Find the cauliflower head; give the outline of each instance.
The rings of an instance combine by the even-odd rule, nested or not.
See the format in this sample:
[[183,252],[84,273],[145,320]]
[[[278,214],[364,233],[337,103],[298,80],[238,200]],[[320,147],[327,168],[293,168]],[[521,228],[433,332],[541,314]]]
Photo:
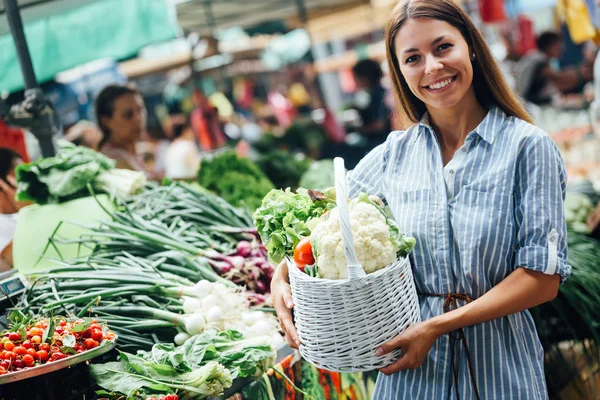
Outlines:
[[[389,265],[396,260],[400,249],[399,240],[404,240],[394,221],[388,218],[377,202],[365,195],[361,195],[356,199],[352,200],[349,204],[349,217],[358,259],[366,273],[372,273]],[[338,208],[334,208],[331,212],[323,216],[313,229],[310,236],[316,262],[319,268],[320,277],[328,279],[347,279],[346,260],[340,227],[339,214]],[[414,239],[407,238],[410,243],[414,246]],[[394,237],[396,232],[402,237]]]

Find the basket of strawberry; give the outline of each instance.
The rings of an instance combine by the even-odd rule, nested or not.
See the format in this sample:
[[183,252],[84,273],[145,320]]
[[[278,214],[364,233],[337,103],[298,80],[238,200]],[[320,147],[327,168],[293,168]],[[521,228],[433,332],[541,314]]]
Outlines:
[[50,372],[91,359],[114,348],[116,335],[109,330],[105,323],[101,323],[94,319],[54,317],[38,319],[34,321],[26,321],[22,318],[13,324],[11,328],[0,333],[0,384],[22,379]]

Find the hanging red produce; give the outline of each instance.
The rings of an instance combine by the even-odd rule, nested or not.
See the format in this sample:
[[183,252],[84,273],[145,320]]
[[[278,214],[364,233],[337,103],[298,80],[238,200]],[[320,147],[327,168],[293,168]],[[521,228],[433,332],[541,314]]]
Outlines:
[[506,20],[506,14],[503,0],[479,0],[478,4],[479,4],[480,17],[484,23],[490,23],[501,22]]

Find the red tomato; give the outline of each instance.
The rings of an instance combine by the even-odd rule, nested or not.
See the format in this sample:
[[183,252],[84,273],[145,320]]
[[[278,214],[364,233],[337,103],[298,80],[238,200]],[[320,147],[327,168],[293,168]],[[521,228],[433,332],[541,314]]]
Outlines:
[[11,365],[10,361],[9,361],[3,360],[5,361],[0,361],[0,366],[4,368],[4,369],[8,371],[9,370]]
[[3,350],[4,343],[2,342],[0,342],[0,351]]
[[61,352],[55,352],[57,353],[53,353],[51,357],[51,360],[56,361],[56,360],[60,360],[65,358],[65,354],[64,354]]
[[61,320],[59,324],[59,326],[63,327],[66,326],[67,322],[65,320]]
[[88,329],[90,330],[99,329],[97,330],[102,330],[101,324],[100,326],[98,323],[92,323],[89,327]]
[[25,367],[26,366],[24,362],[22,360],[16,359],[13,362],[13,366],[17,369],[21,369]]
[[34,357],[28,354],[25,354],[22,359],[23,363],[27,366],[32,366],[35,362]]
[[35,344],[40,344],[42,341],[42,337],[40,335],[36,335],[31,338],[31,342]]
[[96,340],[92,339],[86,339],[84,343],[85,343],[85,347],[88,349],[92,349],[98,346],[99,344]]
[[304,237],[297,245],[294,251],[294,260],[300,269],[303,270],[306,265],[314,265],[315,261],[312,250],[312,246],[310,242],[310,237]]
[[15,353],[11,351],[6,351],[4,354],[4,360],[6,360],[10,361],[16,359],[16,357],[17,357]]
[[40,350],[36,352],[36,357],[40,362],[44,362],[48,360],[49,356],[48,357],[48,352],[45,350]]
[[13,342],[16,342],[21,341],[21,335],[17,332],[11,332],[9,335],[9,340]]
[[9,340],[4,343],[4,349],[7,351],[11,351],[15,348],[15,344]]
[[29,340],[25,340],[22,344],[22,346],[26,348],[27,349],[31,349],[33,347],[33,343]]
[[40,328],[34,327],[30,329],[28,333],[28,337],[41,336],[39,337],[43,336],[44,332],[44,330]]
[[94,340],[99,342],[102,341],[103,335],[103,333],[101,329],[94,329],[92,330],[91,331],[91,338]]
[[43,350],[47,351],[47,352],[51,350],[51,348],[50,344],[46,343],[41,343],[39,346],[39,350]]
[[62,327],[58,327],[56,328],[55,329],[55,333],[60,334],[58,335],[62,335],[64,333],[64,329]]
[[31,348],[30,348],[28,349],[27,350],[27,354],[28,354],[34,357],[36,356],[37,352],[35,349]]
[[7,372],[6,368],[5,368],[1,366],[0,367],[0,375],[3,375],[7,373]]
[[18,355],[23,355],[27,353],[27,349],[25,347],[21,346],[16,346],[13,350],[14,353]]

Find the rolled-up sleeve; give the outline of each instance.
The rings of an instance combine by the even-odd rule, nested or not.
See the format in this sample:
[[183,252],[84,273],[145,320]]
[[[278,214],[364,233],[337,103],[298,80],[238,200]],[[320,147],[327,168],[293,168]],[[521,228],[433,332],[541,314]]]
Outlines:
[[566,225],[564,214],[564,203],[566,188],[566,173],[564,163],[557,147],[550,137],[546,135],[541,135],[530,139],[524,146],[519,156],[516,173],[515,204],[515,215],[517,231],[517,245],[515,257],[515,266],[522,267],[550,275],[558,274],[561,278],[561,283],[571,274],[571,266],[567,264],[567,248]]

